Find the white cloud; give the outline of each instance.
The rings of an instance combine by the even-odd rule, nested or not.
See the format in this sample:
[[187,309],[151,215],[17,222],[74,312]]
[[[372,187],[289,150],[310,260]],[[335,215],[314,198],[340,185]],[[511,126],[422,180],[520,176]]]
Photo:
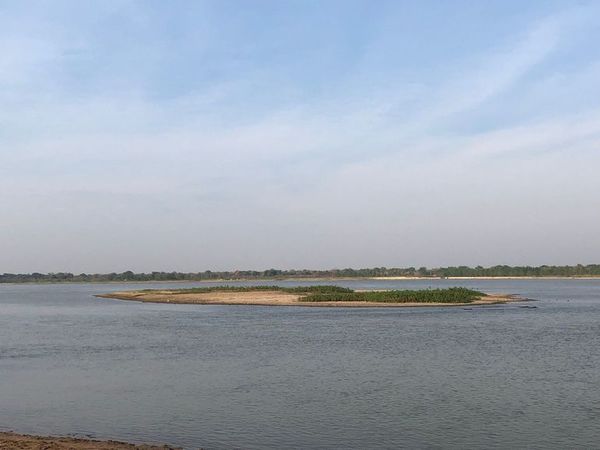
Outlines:
[[[458,62],[429,87],[406,80],[392,80],[382,88],[361,85],[362,73],[353,87],[352,75],[345,77],[347,89],[255,112],[239,107],[255,87],[251,73],[175,99],[156,99],[135,84],[131,91],[72,92],[56,87],[63,81],[56,70],[69,47],[62,38],[45,41],[16,38],[3,41],[6,58],[0,62],[0,98],[8,107],[0,109],[0,190],[8,194],[0,198],[5,217],[0,226],[0,243],[11,249],[0,256],[0,263],[25,270],[40,248],[48,253],[41,265],[30,270],[112,270],[115,259],[136,270],[287,266],[405,265],[470,263],[529,262],[526,255],[541,255],[558,262],[577,262],[600,250],[593,242],[585,249],[582,242],[592,234],[600,209],[591,207],[600,188],[594,169],[600,165],[600,110],[592,105],[583,110],[558,111],[517,126],[496,125],[473,132],[454,125],[472,117],[487,103],[514,90],[569,39],[567,31],[577,16],[563,14],[549,18],[485,54]],[[558,261],[559,251],[544,250],[543,243],[565,228],[577,237],[559,246],[566,260]],[[563,86],[577,78],[579,93],[594,85],[596,79],[564,72]],[[523,95],[522,101],[534,104],[547,93],[539,89]],[[595,62],[583,64],[592,74]],[[53,259],[59,250],[65,253],[61,260]],[[12,259],[19,248],[19,264]],[[89,259],[95,251],[102,257]]]

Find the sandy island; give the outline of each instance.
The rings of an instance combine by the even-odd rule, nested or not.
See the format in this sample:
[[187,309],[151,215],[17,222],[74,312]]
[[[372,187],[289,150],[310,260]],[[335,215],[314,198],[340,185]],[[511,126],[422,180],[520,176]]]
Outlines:
[[46,450],[132,450],[175,450],[179,448],[164,445],[160,446],[152,445],[138,445],[115,441],[103,441],[65,437],[55,437],[24,435],[11,432],[0,432],[0,449]]
[[138,291],[124,291],[95,295],[98,297],[143,302],[158,303],[218,305],[242,305],[275,306],[331,307],[407,307],[468,306],[498,304],[526,300],[518,296],[495,294],[485,296],[471,302],[457,303],[441,303],[409,302],[395,303],[352,301],[341,301],[303,302],[299,300],[304,294],[291,293],[279,291],[251,291],[247,292],[219,291],[198,293],[178,292],[171,290],[154,290],[150,292]]

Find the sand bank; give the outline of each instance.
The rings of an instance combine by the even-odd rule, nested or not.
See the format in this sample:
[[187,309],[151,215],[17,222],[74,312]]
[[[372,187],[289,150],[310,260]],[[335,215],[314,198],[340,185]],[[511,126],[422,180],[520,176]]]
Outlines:
[[468,303],[432,303],[414,302],[392,303],[352,301],[320,302],[303,302],[299,300],[304,294],[291,293],[278,291],[257,291],[243,292],[221,291],[198,293],[182,293],[170,290],[155,290],[150,292],[138,291],[123,291],[97,295],[97,297],[143,302],[158,303],[221,305],[246,305],[269,306],[335,307],[412,307],[419,306],[423,307],[452,306],[462,306],[485,305],[521,301],[526,299],[512,295],[489,295]]
[[0,432],[0,449],[48,450],[134,450],[173,450],[177,447],[149,445],[138,445],[115,441],[103,441],[65,437],[52,437],[25,435],[9,432]]

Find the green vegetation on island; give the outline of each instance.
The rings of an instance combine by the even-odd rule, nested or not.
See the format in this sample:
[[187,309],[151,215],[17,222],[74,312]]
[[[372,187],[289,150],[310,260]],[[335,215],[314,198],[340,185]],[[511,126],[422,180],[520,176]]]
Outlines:
[[[274,291],[298,294],[308,294],[317,293],[321,294],[344,293],[351,293],[356,292],[351,289],[332,285],[317,285],[305,286],[287,287],[272,285],[244,286],[226,286],[217,286],[201,287],[177,289],[169,289],[170,293],[178,294],[193,293],[226,292],[243,292],[266,291]],[[161,291],[155,289],[146,289],[138,291],[147,293]]]
[[[470,303],[487,295],[485,293],[461,287],[455,287],[444,289],[402,290],[368,291],[355,291],[351,289],[332,285],[321,285],[292,287],[270,286],[220,286],[180,289],[168,289],[169,294],[198,294],[214,292],[239,292],[274,291],[301,295],[298,301],[305,302],[369,302],[392,303]],[[146,289],[137,292],[148,293],[160,293],[162,290]]]
[[298,300],[305,302],[370,302],[393,303],[470,303],[487,295],[481,292],[459,287],[443,289],[405,290],[335,292],[320,292],[312,293]]

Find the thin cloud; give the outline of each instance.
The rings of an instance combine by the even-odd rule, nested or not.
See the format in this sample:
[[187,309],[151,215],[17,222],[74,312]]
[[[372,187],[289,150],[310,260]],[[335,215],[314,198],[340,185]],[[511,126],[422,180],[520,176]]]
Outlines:
[[[418,78],[391,69],[369,79],[369,50],[384,55],[394,50],[396,42],[366,32],[356,55],[334,40],[353,30],[323,32],[330,40],[324,54],[347,59],[329,67],[349,69],[342,74],[330,69],[322,81],[291,71],[320,52],[306,50],[311,57],[302,61],[298,55],[265,55],[248,45],[234,62],[235,49],[220,47],[218,25],[202,31],[202,45],[176,40],[190,35],[160,28],[149,39],[152,50],[146,59],[138,46],[124,42],[116,60],[101,52],[109,39],[65,23],[65,35],[48,25],[28,41],[13,27],[0,33],[0,39],[7,56],[0,65],[0,158],[0,204],[7,217],[0,223],[0,271],[59,270],[194,270],[202,268],[309,267],[384,265],[432,265],[462,263],[530,262],[527,251],[551,262],[582,262],[600,248],[581,245],[582,236],[592,237],[591,222],[600,218],[588,208],[600,186],[590,168],[598,167],[600,135],[595,58],[568,55],[574,26],[594,36],[589,17],[598,11],[576,8],[531,22],[525,29],[509,29],[489,48],[446,60],[447,71]],[[566,225],[561,215],[569,214],[574,225],[561,241],[569,261],[556,261],[557,253],[545,250],[535,228],[541,224],[556,233]],[[137,3],[139,34],[145,35],[158,18]],[[552,106],[560,94],[589,96],[585,105]],[[165,55],[180,45],[187,59],[179,63]],[[493,119],[521,111],[520,121],[486,120],[492,108]],[[108,21],[122,10],[114,6],[98,20]],[[164,60],[176,65],[161,81]],[[131,53],[133,62],[143,60],[139,67],[123,63]],[[496,244],[485,241],[491,232],[499,236]],[[97,67],[97,61],[114,62],[114,67]],[[228,34],[228,46],[241,38]],[[206,55],[221,55],[202,65]],[[257,64],[250,60],[259,53],[263,59]],[[30,23],[44,24],[43,14]],[[300,35],[287,45],[298,46]],[[189,73],[203,75],[199,83]],[[513,215],[526,216],[520,223]]]

